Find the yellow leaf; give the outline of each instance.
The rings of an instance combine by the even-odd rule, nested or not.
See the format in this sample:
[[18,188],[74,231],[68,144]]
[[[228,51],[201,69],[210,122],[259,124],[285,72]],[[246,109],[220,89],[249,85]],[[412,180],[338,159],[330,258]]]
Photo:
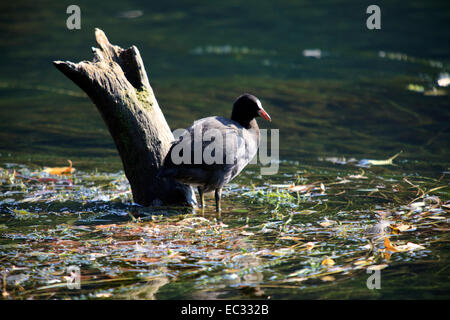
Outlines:
[[335,261],[330,258],[328,258],[324,259],[321,263],[322,265],[329,266],[333,266],[335,263]]
[[327,275],[329,276],[325,276],[320,279],[323,281],[334,281],[335,279],[335,277],[331,276]]
[[399,250],[393,246],[392,245],[388,238],[386,237],[384,241],[384,245],[386,250],[396,252],[400,251]]
[[72,161],[68,159],[69,165],[68,167],[59,167],[49,168],[51,167],[44,168],[44,170],[43,171],[51,175],[57,175],[72,174],[75,170],[75,168],[72,168]]

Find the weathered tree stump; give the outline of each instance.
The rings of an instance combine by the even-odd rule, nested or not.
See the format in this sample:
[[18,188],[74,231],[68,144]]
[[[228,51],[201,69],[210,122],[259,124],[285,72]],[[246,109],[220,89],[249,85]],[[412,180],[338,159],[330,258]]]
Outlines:
[[131,186],[134,200],[138,204],[146,206],[153,205],[192,205],[196,203],[193,188],[173,180],[156,178],[157,173],[174,139],[173,135],[157,102],[149,82],[142,59],[138,50],[134,45],[127,49],[111,44],[102,30],[96,28],[95,35],[99,48],[92,48],[94,56],[93,62],[85,61],[77,63],[66,61],[54,61],[54,66],[81,88],[93,101],[105,122],[112,136],[121,158],[126,176]]

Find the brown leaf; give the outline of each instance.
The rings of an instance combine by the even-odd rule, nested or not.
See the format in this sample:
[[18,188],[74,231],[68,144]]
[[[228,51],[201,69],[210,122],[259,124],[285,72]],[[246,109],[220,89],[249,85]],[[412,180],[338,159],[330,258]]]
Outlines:
[[384,242],[385,249],[389,251],[398,252],[398,249],[393,246],[392,245],[388,238],[386,236]]
[[133,258],[127,258],[122,260],[127,261],[144,262],[151,263],[160,262],[161,260],[160,258],[150,257],[135,257]]
[[298,241],[303,240],[303,238],[292,236],[283,236],[278,239],[283,240],[289,240]]
[[108,229],[118,226],[115,224],[108,224],[106,225],[96,225],[95,228],[98,229]]
[[310,191],[316,186],[312,185],[296,185],[298,186],[292,185],[293,186],[289,187],[289,192],[296,192],[305,193]]

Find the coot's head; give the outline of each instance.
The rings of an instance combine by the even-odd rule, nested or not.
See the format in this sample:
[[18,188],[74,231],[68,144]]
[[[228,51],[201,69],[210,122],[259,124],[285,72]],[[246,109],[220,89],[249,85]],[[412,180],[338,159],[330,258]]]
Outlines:
[[250,121],[259,116],[271,122],[271,118],[263,108],[261,103],[258,98],[250,94],[246,93],[237,98],[233,105],[233,109],[231,119],[240,123],[245,127]]

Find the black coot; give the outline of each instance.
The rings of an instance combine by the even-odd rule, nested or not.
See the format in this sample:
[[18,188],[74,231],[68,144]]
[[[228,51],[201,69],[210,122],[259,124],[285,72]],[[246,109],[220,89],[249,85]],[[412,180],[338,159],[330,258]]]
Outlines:
[[243,94],[234,102],[231,119],[216,116],[204,118],[196,121],[172,145],[164,161],[163,166],[159,172],[158,177],[170,177],[183,183],[198,187],[200,198],[200,206],[204,207],[204,193],[215,190],[216,210],[221,211],[221,197],[222,187],[236,177],[256,154],[259,144],[260,133],[255,117],[259,116],[271,122],[270,117],[263,108],[259,99],[250,94]]

